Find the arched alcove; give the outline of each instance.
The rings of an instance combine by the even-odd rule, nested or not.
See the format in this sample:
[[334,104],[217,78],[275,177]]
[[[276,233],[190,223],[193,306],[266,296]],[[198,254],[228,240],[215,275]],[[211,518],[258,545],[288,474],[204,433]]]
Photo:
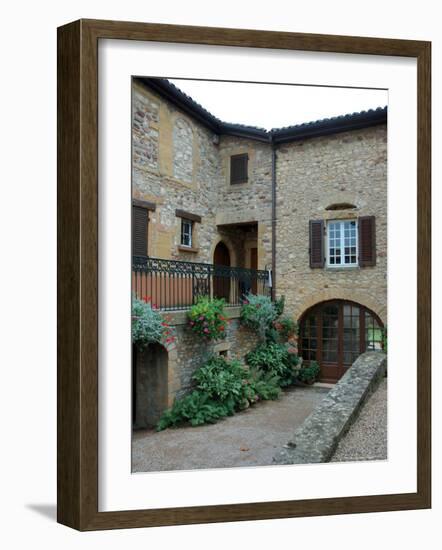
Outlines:
[[150,428],[155,426],[164,411],[168,405],[168,352],[164,347],[159,344],[155,343],[142,350],[134,348],[133,381],[133,422],[134,428]]
[[[228,303],[230,295],[230,278],[226,276],[219,276],[215,275],[213,282],[213,295],[217,298],[224,298]],[[219,241],[215,248],[213,256],[213,262],[215,266],[221,266],[230,267],[231,265],[230,252],[224,241]]]

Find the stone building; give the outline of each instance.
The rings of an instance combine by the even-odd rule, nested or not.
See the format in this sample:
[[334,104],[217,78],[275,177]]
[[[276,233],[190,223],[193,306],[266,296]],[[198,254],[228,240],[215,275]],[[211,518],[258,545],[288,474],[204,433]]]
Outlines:
[[[170,314],[179,334],[176,347],[167,351],[167,386],[160,400],[170,405],[175,396],[188,389],[192,372],[204,355],[211,350],[201,350],[189,339],[185,326],[185,309],[197,293],[223,296],[230,305],[228,314],[233,320],[227,340],[214,351],[240,357],[254,345],[254,339],[238,324],[239,304],[244,291],[271,292],[273,296],[285,295],[286,313],[299,323],[299,353],[306,359],[320,362],[322,381],[337,381],[362,351],[381,347],[381,330],[387,319],[387,107],[270,131],[221,121],[168,81],[161,79],[137,78],[133,81],[132,155],[133,159],[133,251],[135,264],[149,258],[149,271],[133,272],[133,289],[139,295],[149,293],[165,310],[184,310]],[[224,266],[218,272],[213,266]]]

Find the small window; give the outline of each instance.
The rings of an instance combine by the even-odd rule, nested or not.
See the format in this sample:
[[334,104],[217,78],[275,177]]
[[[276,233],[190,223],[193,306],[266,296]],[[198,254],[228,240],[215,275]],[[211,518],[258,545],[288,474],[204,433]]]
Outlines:
[[356,220],[337,220],[327,222],[327,267],[350,267],[358,265],[358,228]]
[[248,154],[240,154],[231,156],[230,161],[230,183],[235,184],[246,183],[248,180]]
[[183,218],[182,217],[181,224],[181,245],[183,246],[192,247],[192,236],[193,222],[190,220]]

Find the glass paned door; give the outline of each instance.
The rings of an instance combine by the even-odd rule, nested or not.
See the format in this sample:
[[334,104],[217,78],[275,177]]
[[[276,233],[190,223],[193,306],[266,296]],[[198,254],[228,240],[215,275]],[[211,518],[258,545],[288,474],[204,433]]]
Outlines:
[[350,302],[336,300],[319,304],[311,309],[301,320],[300,354],[305,361],[317,361],[321,367],[320,380],[326,382],[336,382],[354,362],[361,353],[370,350],[383,350],[383,327],[378,318],[366,308],[360,305]]

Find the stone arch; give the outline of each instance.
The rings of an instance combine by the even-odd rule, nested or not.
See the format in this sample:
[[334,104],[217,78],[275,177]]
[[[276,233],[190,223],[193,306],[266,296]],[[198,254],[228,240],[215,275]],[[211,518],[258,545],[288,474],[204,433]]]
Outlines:
[[218,234],[214,240],[211,248],[210,255],[210,259],[213,264],[213,261],[215,250],[218,244],[222,242],[227,248],[229,252],[230,256],[230,265],[233,267],[237,267],[238,263],[237,262],[238,260],[236,251],[231,240],[226,236]]
[[133,412],[134,416],[133,420],[134,428],[147,428],[155,426],[162,414],[169,404],[169,390],[168,386],[169,374],[169,353],[167,349],[158,343],[151,343],[144,350],[138,349],[134,349],[133,384]]
[[173,141],[173,176],[178,179],[187,183],[192,183],[193,179],[194,150],[194,142],[193,129],[190,123],[184,118],[179,116],[174,119],[172,135]]
[[321,201],[319,209],[322,210],[329,211],[331,205],[351,205],[353,208],[353,210],[358,210],[363,206],[365,206],[361,204],[361,197],[355,193],[351,191],[338,191],[334,190],[332,191],[326,192],[321,195]]
[[357,206],[353,204],[346,202],[342,202],[338,203],[333,203],[328,205],[325,209],[327,211],[336,211],[349,210],[353,210],[357,209]]
[[376,312],[364,305],[347,299],[335,299],[318,302],[309,308],[305,310],[299,321],[299,344],[298,351],[303,360],[308,362],[315,361],[320,366],[319,379],[323,382],[334,383],[343,376],[360,355],[368,351],[381,351],[383,347],[383,334],[384,324]]
[[385,326],[387,323],[387,307],[371,296],[370,296],[363,292],[336,288],[332,289],[324,289],[321,291],[311,294],[307,297],[295,308],[294,317],[298,323],[305,312],[316,304],[331,300],[347,300],[364,306],[374,312],[380,319]]

